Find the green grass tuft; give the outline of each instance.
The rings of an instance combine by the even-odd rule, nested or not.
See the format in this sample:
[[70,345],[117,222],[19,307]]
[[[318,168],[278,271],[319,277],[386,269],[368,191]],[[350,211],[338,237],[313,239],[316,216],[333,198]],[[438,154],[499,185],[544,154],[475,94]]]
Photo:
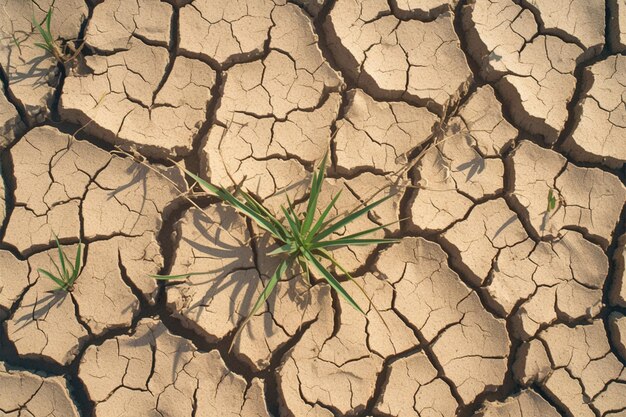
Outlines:
[[55,268],[57,275],[38,267],[38,272],[50,279],[58,285],[58,289],[69,292],[73,291],[73,286],[81,271],[82,253],[82,243],[79,241],[74,263],[72,263],[68,256],[64,253],[63,247],[60,243],[57,236],[55,234],[55,240],[58,251],[59,265],[54,261],[50,255],[50,259]]
[[[293,204],[288,199],[287,206],[281,206],[282,220],[265,207],[252,196],[239,188],[232,193],[225,188],[213,185],[187,170],[183,169],[203,190],[236,209],[240,213],[249,218],[274,238],[280,247],[267,254],[271,256],[282,256],[282,260],[234,337],[233,341],[251,318],[268,298],[280,280],[293,265],[297,264],[301,266],[307,278],[310,270],[316,271],[324,280],[354,308],[365,315],[364,311],[355,301],[328,269],[322,264],[321,260],[328,261],[342,272],[349,279],[354,281],[348,271],[336,261],[328,250],[342,246],[356,246],[395,243],[398,239],[378,238],[365,238],[369,235],[388,226],[384,225],[337,238],[332,238],[332,234],[369,212],[393,196],[389,195],[364,206],[345,215],[329,219],[329,215],[338,200],[340,193],[334,196],[328,205],[322,210],[320,215],[316,218],[319,197],[322,191],[327,159],[325,155],[317,171],[313,173],[310,193],[305,213],[297,213]],[[162,280],[178,279],[193,275],[207,274],[207,271],[176,275],[157,275],[152,277]],[[358,284],[359,289],[371,300]]]
[[[65,64],[75,59],[80,52],[84,44],[83,42],[77,49],[73,48],[71,43],[67,43],[63,48],[54,37],[51,30],[51,24],[53,12],[53,6],[50,6],[42,23],[39,23],[33,16],[32,23],[44,42],[35,42],[34,45],[54,56],[57,61],[62,64]],[[14,38],[14,42],[19,50],[20,43]]]

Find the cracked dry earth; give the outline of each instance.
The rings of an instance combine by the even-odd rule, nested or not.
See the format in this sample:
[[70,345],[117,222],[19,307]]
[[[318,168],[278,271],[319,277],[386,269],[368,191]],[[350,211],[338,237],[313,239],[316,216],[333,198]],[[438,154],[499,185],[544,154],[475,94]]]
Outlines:
[[[0,0],[0,78],[4,86],[0,99],[0,416],[29,417],[355,416],[626,417],[626,249],[624,165],[626,158],[626,2],[622,0],[55,0],[51,29],[61,44],[85,40],[79,58],[62,66],[34,44],[32,17],[42,22],[52,0]],[[344,286],[368,312],[360,315],[318,279],[311,287],[293,270],[230,346],[232,339],[279,261],[265,255],[273,242],[232,209],[207,196],[194,197],[194,205],[181,196],[190,186],[170,160],[179,162],[218,185],[240,184],[276,211],[288,196],[304,203],[313,167],[327,151],[332,157],[321,205],[343,190],[335,214],[354,208],[378,193],[394,197],[341,232],[347,234],[392,222],[378,236],[397,237],[398,243],[377,247],[341,248],[334,253],[356,278]],[[37,269],[51,269],[55,232],[71,254],[82,240],[84,267],[72,293],[60,293]],[[147,277],[151,274],[185,274],[201,271],[210,273],[164,284]],[[133,152],[134,158],[113,152],[116,145]],[[358,284],[369,294],[380,316],[358,289]]]

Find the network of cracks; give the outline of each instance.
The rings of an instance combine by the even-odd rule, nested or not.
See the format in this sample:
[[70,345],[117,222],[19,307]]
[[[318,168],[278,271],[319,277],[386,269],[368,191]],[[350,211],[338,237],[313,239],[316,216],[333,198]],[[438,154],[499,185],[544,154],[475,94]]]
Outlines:
[[[626,142],[626,4],[621,0],[173,0],[0,0],[0,77],[4,86],[0,101],[1,197],[0,221],[0,414],[8,416],[174,416],[400,416],[618,417],[626,415],[626,229],[624,223]],[[337,234],[344,235],[388,223],[377,235],[398,238],[398,244],[344,247],[333,253],[356,279],[341,281],[367,313],[362,316],[319,279],[309,283],[294,268],[235,339],[241,324],[281,259],[267,255],[276,244],[251,222],[210,195],[186,198],[191,184],[176,166],[180,164],[216,184],[241,186],[278,213],[287,196],[304,206],[314,166],[328,153],[331,161],[319,206],[343,192],[333,214],[343,213],[379,195],[393,197]],[[56,250],[55,233],[70,254],[83,243],[83,268],[72,292],[60,291],[37,270],[50,268]],[[42,22],[51,7],[50,30],[61,48],[80,48],[76,57],[63,64],[40,47],[35,22]],[[166,283],[148,277],[155,274],[187,274],[201,271],[209,273]]]

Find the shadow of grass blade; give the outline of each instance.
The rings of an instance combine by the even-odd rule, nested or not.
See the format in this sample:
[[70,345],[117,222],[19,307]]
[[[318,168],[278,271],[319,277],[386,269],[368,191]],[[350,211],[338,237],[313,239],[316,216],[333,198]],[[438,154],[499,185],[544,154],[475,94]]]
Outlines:
[[281,262],[273,274],[256,301],[252,309],[248,314],[234,335],[229,348],[229,353],[232,348],[239,335],[249,321],[256,313],[262,305],[272,293],[281,277],[285,274],[294,259],[293,255]]

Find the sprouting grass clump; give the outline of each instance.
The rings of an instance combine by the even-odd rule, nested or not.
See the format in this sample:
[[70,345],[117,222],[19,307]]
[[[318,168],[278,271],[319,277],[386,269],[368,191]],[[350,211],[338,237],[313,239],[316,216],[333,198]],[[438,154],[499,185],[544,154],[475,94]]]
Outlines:
[[[382,225],[345,236],[333,238],[333,233],[340,230],[347,225],[370,212],[374,208],[393,196],[389,195],[342,216],[328,218],[342,191],[335,195],[317,218],[318,199],[321,194],[327,160],[327,154],[323,159],[317,171],[313,175],[306,211],[298,214],[291,201],[287,199],[287,207],[281,206],[283,221],[249,194],[238,188],[232,193],[225,188],[211,184],[185,169],[183,170],[208,193],[218,197],[222,201],[253,221],[272,236],[279,247],[267,254],[271,256],[283,256],[282,260],[239,329],[240,331],[267,299],[281,278],[294,266],[298,263],[309,283],[311,270],[316,272],[353,307],[361,313],[366,314],[328,269],[322,264],[322,260],[328,261],[342,272],[349,280],[353,279],[349,273],[331,254],[329,250],[337,247],[394,243],[396,239],[363,238],[390,225]],[[158,279],[168,280],[182,278],[194,275],[206,274],[206,272],[195,272],[186,274],[161,276],[153,276]]]
[[68,292],[72,291],[74,287],[74,284],[80,273],[81,269],[82,243],[79,241],[74,263],[71,262],[69,258],[65,253],[62,246],[59,241],[57,236],[55,234],[55,240],[58,251],[59,264],[58,265],[50,255],[49,256],[51,261],[55,268],[57,275],[38,267],[38,272],[49,278],[58,285],[58,289]]
[[[71,42],[62,47],[52,34],[51,25],[53,10],[52,5],[48,10],[44,19],[41,24],[33,17],[32,21],[34,26],[42,38],[44,42],[35,42],[34,45],[50,53],[60,63],[65,64],[75,59],[82,48],[83,44],[78,48],[74,50],[71,45]],[[14,40],[16,44],[19,49],[19,44]]]

